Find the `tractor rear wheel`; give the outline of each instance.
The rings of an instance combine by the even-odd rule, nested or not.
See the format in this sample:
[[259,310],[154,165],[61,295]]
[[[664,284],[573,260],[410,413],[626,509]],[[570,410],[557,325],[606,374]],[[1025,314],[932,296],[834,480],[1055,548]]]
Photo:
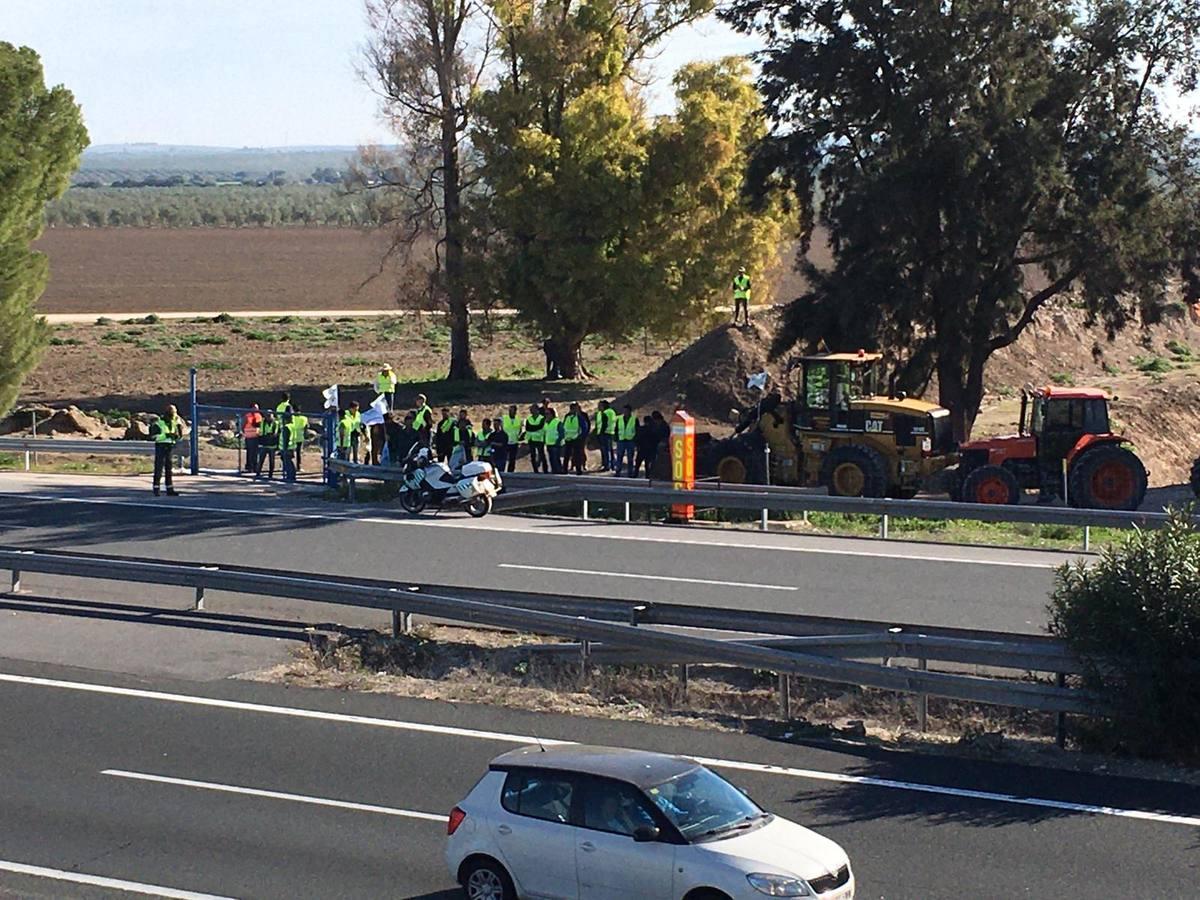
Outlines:
[[880,498],[886,495],[888,487],[887,464],[882,454],[870,447],[859,445],[844,445],[831,450],[822,465],[821,480],[831,496],[862,497]]
[[984,465],[974,469],[962,481],[958,499],[963,502],[986,504],[1016,504],[1020,502],[1021,491],[1018,481],[1011,471],[1000,466],[992,465]]
[[1113,444],[1104,444],[1083,453],[1071,467],[1068,479],[1071,506],[1082,508],[1133,511],[1139,508],[1145,497],[1148,481],[1146,470],[1138,457],[1129,449]]
[[1193,492],[1200,499],[1200,457],[1193,464],[1191,471],[1190,482]]

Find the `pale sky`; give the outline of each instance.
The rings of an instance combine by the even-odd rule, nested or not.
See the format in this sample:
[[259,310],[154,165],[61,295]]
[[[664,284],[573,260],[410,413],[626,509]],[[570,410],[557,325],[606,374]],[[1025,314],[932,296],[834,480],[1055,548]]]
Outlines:
[[[33,48],[41,55],[49,84],[66,84],[81,104],[93,144],[144,142],[222,146],[348,145],[392,140],[378,119],[376,100],[354,71],[366,35],[361,0],[0,0],[0,40]],[[713,20],[671,36],[656,62],[653,113],[670,110],[670,77],[684,62],[752,51],[756,44]]]

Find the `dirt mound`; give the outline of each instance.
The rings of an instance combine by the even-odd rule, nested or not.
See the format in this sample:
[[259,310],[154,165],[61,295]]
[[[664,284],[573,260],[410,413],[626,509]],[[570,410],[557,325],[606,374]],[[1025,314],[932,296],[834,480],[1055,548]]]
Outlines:
[[674,356],[616,400],[618,406],[628,403],[637,411],[660,410],[667,414],[679,404],[705,425],[727,425],[740,409],[756,403],[760,396],[758,390],[747,387],[747,379],[764,370],[770,374],[769,390],[782,383],[783,360],[769,360],[769,350],[779,323],[779,310],[773,309],[758,314],[749,326],[720,325]]

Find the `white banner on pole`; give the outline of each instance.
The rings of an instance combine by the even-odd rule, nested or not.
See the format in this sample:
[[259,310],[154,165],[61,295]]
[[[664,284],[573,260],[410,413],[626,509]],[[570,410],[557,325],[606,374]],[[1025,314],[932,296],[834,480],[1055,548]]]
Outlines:
[[336,383],[322,392],[324,400],[324,408],[337,410],[340,406],[339,395],[339,388]]

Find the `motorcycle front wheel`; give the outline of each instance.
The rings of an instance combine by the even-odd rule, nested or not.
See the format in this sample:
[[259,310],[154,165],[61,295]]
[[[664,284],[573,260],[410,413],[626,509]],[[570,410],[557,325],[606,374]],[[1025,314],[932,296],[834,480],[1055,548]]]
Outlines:
[[411,514],[416,515],[424,511],[428,503],[428,498],[425,491],[418,488],[410,488],[403,491],[400,496],[400,502],[405,511]]
[[465,502],[464,506],[469,515],[475,518],[481,518],[487,515],[492,509],[492,497],[486,494],[480,494]]

